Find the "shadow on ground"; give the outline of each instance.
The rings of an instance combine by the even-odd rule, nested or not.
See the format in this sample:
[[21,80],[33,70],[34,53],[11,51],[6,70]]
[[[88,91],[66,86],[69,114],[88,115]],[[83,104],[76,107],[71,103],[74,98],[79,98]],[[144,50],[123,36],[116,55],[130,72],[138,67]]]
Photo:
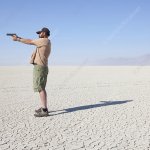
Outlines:
[[76,112],[77,111],[91,109],[101,107],[113,105],[118,105],[123,104],[134,101],[132,100],[125,100],[121,101],[100,101],[100,103],[98,104],[87,105],[75,107],[65,109],[53,111],[48,112],[51,113],[55,113],[53,114],[49,114],[49,116],[53,116],[67,113]]

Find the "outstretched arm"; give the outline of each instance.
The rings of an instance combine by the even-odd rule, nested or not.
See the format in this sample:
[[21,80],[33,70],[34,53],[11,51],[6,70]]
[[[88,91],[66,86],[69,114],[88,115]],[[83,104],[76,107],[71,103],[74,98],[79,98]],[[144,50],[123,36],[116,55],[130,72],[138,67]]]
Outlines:
[[21,42],[25,44],[35,45],[36,44],[32,41],[34,40],[28,39],[21,38],[16,36],[18,35],[13,35],[12,37],[13,41],[16,41]]

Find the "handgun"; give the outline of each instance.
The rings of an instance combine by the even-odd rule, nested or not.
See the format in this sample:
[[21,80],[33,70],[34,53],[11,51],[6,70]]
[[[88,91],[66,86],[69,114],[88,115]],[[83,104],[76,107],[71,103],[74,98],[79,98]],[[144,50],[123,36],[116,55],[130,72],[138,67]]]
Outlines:
[[15,36],[13,35],[17,36],[16,33],[8,33],[5,35],[10,36]]
[[14,35],[18,38],[22,38],[16,35],[18,34],[14,33],[8,33],[5,35],[10,36],[14,36]]

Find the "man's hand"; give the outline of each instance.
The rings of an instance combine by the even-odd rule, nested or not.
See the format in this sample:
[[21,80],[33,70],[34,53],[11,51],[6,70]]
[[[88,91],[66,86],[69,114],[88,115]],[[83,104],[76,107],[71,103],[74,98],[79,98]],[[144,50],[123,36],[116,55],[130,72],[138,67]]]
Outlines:
[[13,35],[12,38],[13,41],[17,41],[17,37],[18,39],[17,35]]

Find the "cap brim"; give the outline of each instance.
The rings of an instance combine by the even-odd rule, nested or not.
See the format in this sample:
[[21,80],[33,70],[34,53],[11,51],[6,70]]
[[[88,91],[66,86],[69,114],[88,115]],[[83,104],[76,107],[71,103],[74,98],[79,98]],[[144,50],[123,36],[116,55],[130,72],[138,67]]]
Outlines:
[[42,32],[40,31],[35,32],[38,34],[39,34]]

